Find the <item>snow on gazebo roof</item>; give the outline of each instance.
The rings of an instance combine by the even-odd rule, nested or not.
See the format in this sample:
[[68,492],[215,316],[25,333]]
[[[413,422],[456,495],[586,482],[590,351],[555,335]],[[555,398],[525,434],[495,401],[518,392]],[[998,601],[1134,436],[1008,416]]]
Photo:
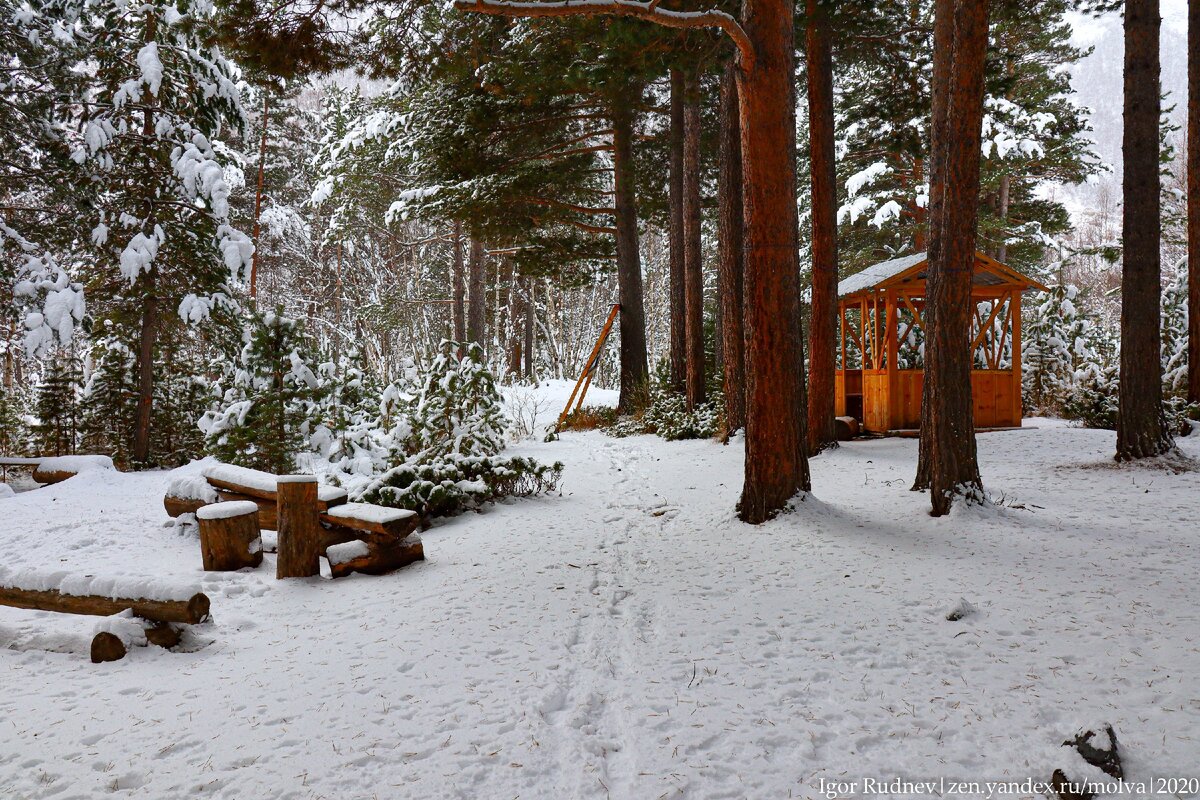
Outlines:
[[[894,279],[901,278],[908,280],[912,278],[925,279],[920,267],[928,262],[927,253],[921,252],[871,265],[863,270],[840,281],[838,287],[838,297],[843,298],[864,291],[882,288]],[[1041,283],[982,253],[977,252],[973,283],[978,286],[1010,285],[1015,284],[1042,291],[1049,291]],[[907,278],[905,273],[912,273]]]
[[897,275],[927,260],[927,254],[922,252],[875,264],[863,270],[840,281],[838,285],[838,296],[843,297],[865,289],[873,288],[884,281]]

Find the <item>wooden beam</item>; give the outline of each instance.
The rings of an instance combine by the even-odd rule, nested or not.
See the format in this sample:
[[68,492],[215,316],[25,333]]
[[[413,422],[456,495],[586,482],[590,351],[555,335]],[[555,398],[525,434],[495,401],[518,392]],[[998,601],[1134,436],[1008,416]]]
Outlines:
[[78,595],[64,594],[54,590],[31,590],[12,587],[0,587],[0,605],[24,609],[99,616],[111,616],[130,609],[136,616],[157,622],[169,622],[197,624],[208,618],[210,605],[209,598],[202,593],[198,593],[185,600],[154,600],[142,598],[114,598],[95,595]]

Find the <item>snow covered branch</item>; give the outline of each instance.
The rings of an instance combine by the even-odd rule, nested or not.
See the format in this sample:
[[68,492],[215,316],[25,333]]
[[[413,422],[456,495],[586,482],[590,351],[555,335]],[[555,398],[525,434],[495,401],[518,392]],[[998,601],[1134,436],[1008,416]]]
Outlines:
[[562,2],[527,2],[523,0],[455,0],[454,5],[458,10],[510,17],[548,17],[613,15],[644,19],[666,27],[687,29],[702,28],[719,28],[731,37],[741,56],[743,66],[748,68],[754,59],[754,47],[745,31],[733,16],[718,10],[684,12],[661,8],[658,0],[639,2],[635,0],[566,0]]

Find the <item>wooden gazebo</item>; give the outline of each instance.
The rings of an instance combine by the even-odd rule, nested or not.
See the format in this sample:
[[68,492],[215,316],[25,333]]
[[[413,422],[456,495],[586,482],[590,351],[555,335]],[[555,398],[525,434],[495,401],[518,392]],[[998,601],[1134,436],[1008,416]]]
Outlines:
[[[922,326],[926,291],[927,255],[922,253],[875,264],[839,283],[840,350],[836,382],[836,414],[857,417],[865,430],[882,433],[918,430],[922,399],[924,336]],[[1020,427],[1022,418],[1021,377],[1021,294],[1028,290],[1047,291],[1044,285],[981,253],[976,254],[972,296],[974,324],[972,329],[974,422],[977,428]]]

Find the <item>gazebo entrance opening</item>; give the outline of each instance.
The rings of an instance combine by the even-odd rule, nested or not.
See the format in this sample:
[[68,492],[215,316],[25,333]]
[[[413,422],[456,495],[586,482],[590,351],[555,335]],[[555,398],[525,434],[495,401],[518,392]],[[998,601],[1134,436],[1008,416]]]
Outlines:
[[[866,430],[878,433],[919,429],[923,384],[924,327],[927,257],[922,253],[874,265],[839,283],[840,348],[836,381],[836,414],[856,417]],[[977,253],[972,291],[973,319],[971,348],[975,359],[971,378],[976,428],[1020,427],[1022,412],[1020,347],[1021,323],[1021,295],[1030,289],[1046,291],[1046,287],[982,253]]]

